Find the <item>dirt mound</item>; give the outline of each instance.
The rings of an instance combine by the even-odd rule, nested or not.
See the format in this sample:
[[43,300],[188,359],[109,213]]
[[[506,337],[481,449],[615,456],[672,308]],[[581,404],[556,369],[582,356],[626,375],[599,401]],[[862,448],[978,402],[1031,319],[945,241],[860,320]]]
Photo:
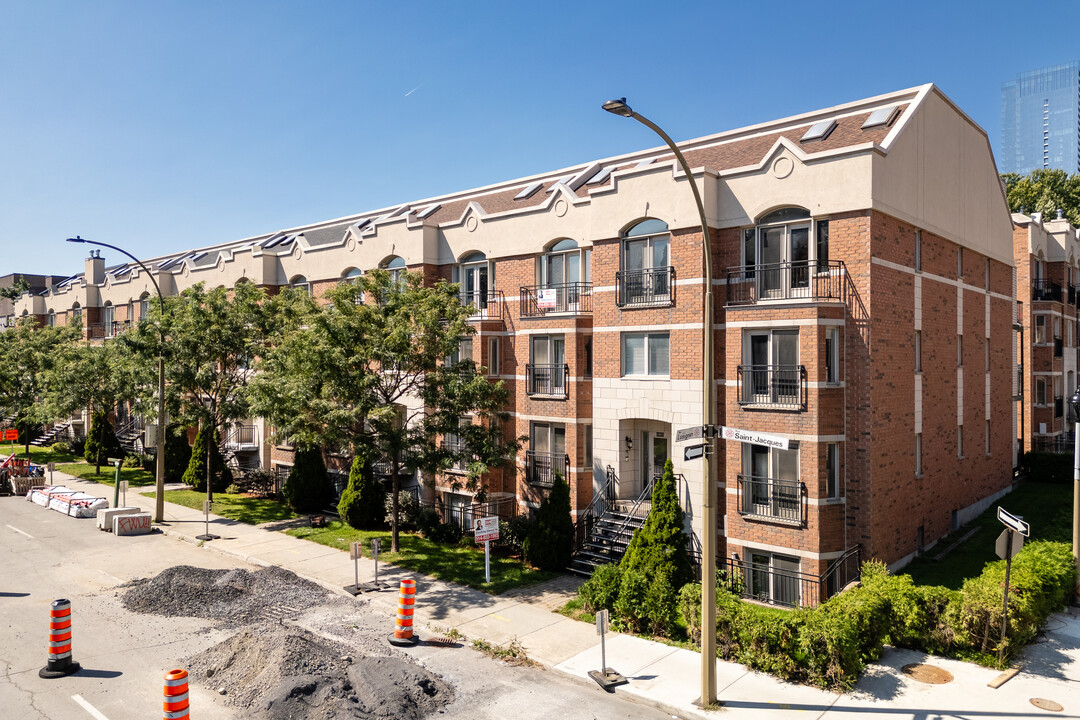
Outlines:
[[173,616],[191,616],[218,620],[229,625],[242,624],[294,611],[300,611],[320,604],[329,595],[322,587],[300,578],[291,572],[277,567],[269,567],[252,572],[240,569],[217,570],[184,566],[176,566],[164,570],[152,579],[137,581],[120,598],[125,607],[134,612]]
[[263,630],[241,632],[189,659],[187,665],[192,681],[214,689],[225,688],[227,705],[248,708],[250,716],[275,720],[301,718],[312,720],[382,719],[417,720],[453,701],[453,692],[439,677],[405,659],[391,656],[350,657],[350,650],[345,646],[297,628],[271,626]]

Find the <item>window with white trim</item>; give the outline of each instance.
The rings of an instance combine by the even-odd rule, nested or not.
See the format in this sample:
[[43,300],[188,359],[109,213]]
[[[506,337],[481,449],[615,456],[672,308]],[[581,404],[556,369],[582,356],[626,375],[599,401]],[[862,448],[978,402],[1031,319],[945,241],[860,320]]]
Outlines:
[[915,477],[921,477],[923,473],[922,442],[922,433],[915,433],[914,461]]
[[1043,377],[1035,377],[1035,405],[1046,405],[1046,379]]
[[500,363],[500,339],[497,337],[492,337],[488,339],[488,356],[487,375],[499,375],[501,366]]
[[839,328],[831,327],[826,329],[825,338],[825,382],[832,384],[839,384],[839,336]]
[[670,376],[670,342],[669,333],[622,333],[622,376]]
[[840,485],[839,443],[826,443],[826,490],[828,499],[836,499],[841,496]]
[[1044,344],[1047,342],[1046,337],[1046,315],[1036,315],[1034,319],[1035,323],[1035,336],[1034,340],[1035,344]]

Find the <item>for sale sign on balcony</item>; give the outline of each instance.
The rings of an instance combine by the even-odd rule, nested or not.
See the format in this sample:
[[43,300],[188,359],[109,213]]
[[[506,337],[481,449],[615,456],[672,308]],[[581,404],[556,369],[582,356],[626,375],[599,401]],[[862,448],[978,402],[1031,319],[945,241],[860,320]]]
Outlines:
[[540,289],[537,294],[537,305],[539,309],[555,309],[557,305],[557,289],[553,288],[547,289]]
[[762,433],[754,431],[749,431],[723,426],[721,430],[721,437],[726,440],[747,443],[785,450],[789,448],[789,439],[785,437]]

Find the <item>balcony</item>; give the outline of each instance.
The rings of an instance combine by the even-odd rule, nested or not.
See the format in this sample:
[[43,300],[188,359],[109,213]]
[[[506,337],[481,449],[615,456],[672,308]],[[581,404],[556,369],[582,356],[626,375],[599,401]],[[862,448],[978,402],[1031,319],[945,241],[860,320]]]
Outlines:
[[566,481],[568,477],[570,466],[569,456],[565,454],[526,451],[526,480],[528,484],[546,489],[552,487],[556,473],[560,473]]
[[1043,301],[1062,302],[1062,288],[1060,284],[1050,280],[1044,279],[1040,279],[1032,281],[1032,301]]
[[806,522],[803,501],[805,489],[802,483],[798,481],[738,475],[739,488],[738,509],[739,514],[750,519],[759,519],[801,526]]
[[1064,411],[1064,407],[1063,396],[1055,396],[1053,405],[1054,409],[1054,417],[1057,418],[1063,417]]
[[568,395],[568,383],[569,371],[568,364],[526,364],[526,390],[528,397],[539,396],[550,398],[566,399]]
[[257,429],[255,425],[240,425],[230,427],[223,445],[224,449],[236,451],[253,451],[258,449],[259,443]]
[[661,307],[674,305],[676,292],[675,267],[669,267],[616,271],[617,296],[616,305],[621,308]]
[[760,408],[764,409],[805,410],[807,405],[807,373],[804,365],[740,365],[737,369],[738,381],[740,389],[739,405],[747,409]]
[[519,305],[520,317],[540,317],[553,314],[592,314],[592,282],[576,282],[556,285],[520,287]]
[[461,291],[458,296],[462,306],[468,306],[470,310],[469,320],[504,320],[505,295],[500,291],[494,290],[490,291]]
[[446,470],[452,473],[464,473],[468,471],[468,461],[465,455],[466,446],[462,439],[448,434],[441,443],[441,449],[453,456],[451,463]]
[[728,305],[742,305],[781,300],[842,301],[846,270],[843,261],[825,261],[817,262],[802,261],[740,266],[729,268],[726,275],[728,294]]
[[1053,357],[1063,357],[1063,339],[1060,337],[1055,337],[1053,340]]

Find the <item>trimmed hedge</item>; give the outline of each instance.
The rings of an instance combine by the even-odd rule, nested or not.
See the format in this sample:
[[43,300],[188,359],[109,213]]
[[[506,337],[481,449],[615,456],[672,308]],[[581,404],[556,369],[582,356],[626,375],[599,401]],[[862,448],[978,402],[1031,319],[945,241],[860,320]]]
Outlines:
[[[917,586],[908,575],[891,576],[880,561],[863,564],[861,584],[815,607],[789,611],[747,603],[722,586],[717,589],[717,656],[776,675],[785,680],[841,690],[851,689],[868,661],[878,659],[885,644],[976,661],[996,667],[1001,632],[1004,561],[988,564],[981,576],[967,580],[960,591],[934,586]],[[1032,640],[1049,615],[1066,604],[1075,586],[1076,572],[1068,543],[1037,541],[1027,544],[1013,561],[1005,657],[1010,658]],[[680,590],[677,606],[692,639],[700,639],[700,584],[688,584]],[[581,588],[587,604],[603,602],[602,589],[613,585],[606,575],[602,583],[598,573]]]
[[1020,464],[1022,470],[1030,480],[1038,482],[1057,483],[1068,483],[1073,481],[1073,455],[1069,453],[1029,452],[1023,454]]

